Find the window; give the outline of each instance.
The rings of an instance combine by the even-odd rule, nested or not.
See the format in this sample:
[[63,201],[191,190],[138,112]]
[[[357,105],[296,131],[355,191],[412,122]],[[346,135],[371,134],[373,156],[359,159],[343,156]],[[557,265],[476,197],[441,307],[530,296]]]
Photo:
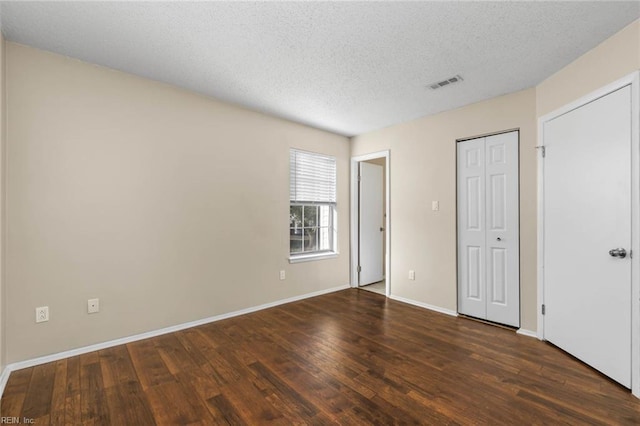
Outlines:
[[290,231],[290,255],[291,259],[317,258],[323,255],[330,255],[336,253],[336,161],[334,157],[292,149],[290,149]]

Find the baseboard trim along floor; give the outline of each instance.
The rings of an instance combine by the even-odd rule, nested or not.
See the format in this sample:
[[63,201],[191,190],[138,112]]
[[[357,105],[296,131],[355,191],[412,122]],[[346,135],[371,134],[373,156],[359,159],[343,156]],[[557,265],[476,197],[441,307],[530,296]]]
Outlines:
[[427,309],[433,311],[445,314],[456,317],[458,316],[457,312],[452,310],[432,305],[406,298],[394,295],[391,295],[390,298],[394,300],[409,304]]

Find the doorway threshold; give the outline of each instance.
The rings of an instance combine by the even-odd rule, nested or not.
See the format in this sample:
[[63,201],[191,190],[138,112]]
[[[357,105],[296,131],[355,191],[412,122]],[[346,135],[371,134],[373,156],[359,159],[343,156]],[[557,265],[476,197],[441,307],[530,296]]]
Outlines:
[[385,281],[381,281],[374,283],[363,286],[359,286],[358,288],[364,290],[375,293],[383,295],[386,295]]

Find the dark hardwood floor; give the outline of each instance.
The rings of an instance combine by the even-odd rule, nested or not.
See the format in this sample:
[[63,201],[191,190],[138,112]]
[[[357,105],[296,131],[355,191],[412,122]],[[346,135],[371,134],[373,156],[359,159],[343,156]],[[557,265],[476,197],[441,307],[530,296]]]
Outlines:
[[1,401],[2,416],[17,416],[35,419],[37,424],[111,424],[115,425],[252,424],[471,424],[510,425],[533,424],[640,424],[640,402],[621,387],[551,345],[500,328],[460,318],[454,318],[390,300],[371,292],[350,289],[146,340],[82,355],[12,373]]

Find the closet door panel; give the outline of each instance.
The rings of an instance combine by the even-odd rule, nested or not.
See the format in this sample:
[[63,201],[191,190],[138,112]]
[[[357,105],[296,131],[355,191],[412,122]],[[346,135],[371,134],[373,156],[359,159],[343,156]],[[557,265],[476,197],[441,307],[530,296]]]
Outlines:
[[458,309],[460,313],[476,317],[484,318],[486,314],[486,296],[485,278],[486,274],[485,235],[485,153],[484,138],[457,143],[458,169],[458,268]]

